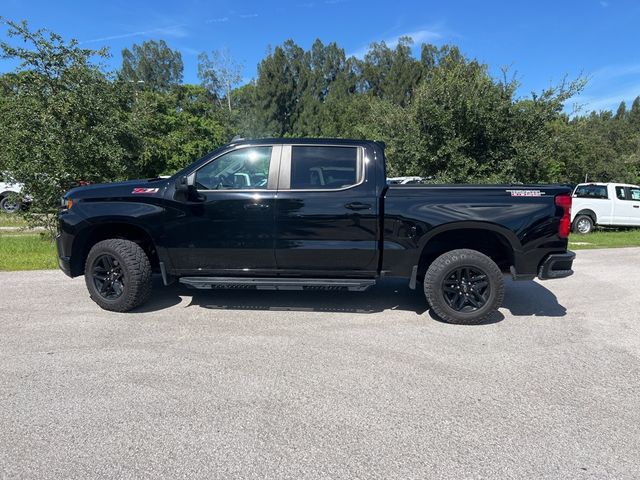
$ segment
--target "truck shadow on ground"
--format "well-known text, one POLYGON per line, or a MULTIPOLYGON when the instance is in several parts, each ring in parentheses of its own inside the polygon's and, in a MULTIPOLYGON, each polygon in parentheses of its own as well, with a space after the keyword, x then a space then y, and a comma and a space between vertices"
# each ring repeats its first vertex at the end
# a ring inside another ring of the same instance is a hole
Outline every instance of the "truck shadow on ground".
MULTIPOLYGON (((367 314, 393 310, 412 312, 421 315, 428 311, 429 307, 420 287, 415 292, 409 289, 406 281, 384 279, 366 292, 235 290, 193 290, 177 284, 165 288, 157 281, 150 301, 146 305, 134 311, 139 313, 161 310, 180 303, 182 297, 190 298, 189 308, 193 306, 215 310, 264 311, 293 311, 367 314)), ((540 283, 529 281, 515 282, 506 278, 506 290, 503 305, 513 316, 530 316, 561 317, 566 315, 566 309, 558 301, 557 297, 540 283)), ((496 313, 486 323, 495 323, 504 319, 503 313, 496 313)), ((431 317, 439 321, 436 315, 429 311, 431 317)))

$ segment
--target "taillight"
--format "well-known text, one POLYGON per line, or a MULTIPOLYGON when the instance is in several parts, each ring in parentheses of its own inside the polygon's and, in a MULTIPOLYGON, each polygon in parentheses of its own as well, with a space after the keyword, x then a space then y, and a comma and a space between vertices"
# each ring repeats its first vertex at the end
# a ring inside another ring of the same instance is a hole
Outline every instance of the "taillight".
POLYGON ((562 238, 568 238, 570 233, 571 227, 571 212, 572 198, 570 194, 560 194, 555 197, 555 206, 563 208, 563 214, 560 220, 559 227, 559 236, 562 238))

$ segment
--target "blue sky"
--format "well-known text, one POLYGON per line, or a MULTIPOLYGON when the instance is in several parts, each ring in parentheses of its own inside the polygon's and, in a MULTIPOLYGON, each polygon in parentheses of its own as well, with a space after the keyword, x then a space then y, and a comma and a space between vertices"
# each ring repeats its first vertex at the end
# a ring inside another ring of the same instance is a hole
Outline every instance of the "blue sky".
MULTIPOLYGON (((307 49, 316 37, 326 43, 334 40, 350 54, 362 55, 370 42, 384 40, 393 45, 399 36, 411 34, 418 43, 457 44, 466 55, 488 64, 494 74, 499 75, 501 66, 509 66, 521 82, 520 94, 525 95, 561 81, 566 76, 571 79, 582 73, 590 77, 590 83, 580 97, 572 100, 567 108, 571 110, 573 103, 584 105, 584 110, 615 109, 621 100, 630 101, 640 93, 640 1, 622 0, 455 1, 407 0, 384 1, 358 0, 217 1, 182 0, 74 2, 69 0, 41 1, 3 0, 0 15, 16 20, 27 19, 33 27, 45 27, 70 38, 76 38, 88 47, 109 46, 113 55, 111 62, 114 67, 120 65, 120 49, 148 39, 165 39, 170 46, 181 51, 185 65, 184 78, 185 82, 197 82, 196 69, 198 52, 228 47, 236 59, 244 65, 244 75, 247 80, 255 75, 257 64, 269 47, 290 38, 307 49)), ((9 68, 5 61, 0 70, 9 68)))

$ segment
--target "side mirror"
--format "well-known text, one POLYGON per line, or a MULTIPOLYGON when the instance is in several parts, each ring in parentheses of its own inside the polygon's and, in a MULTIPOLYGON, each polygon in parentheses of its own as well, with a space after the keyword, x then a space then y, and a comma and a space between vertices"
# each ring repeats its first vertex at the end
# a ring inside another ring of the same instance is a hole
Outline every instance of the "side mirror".
POLYGON ((184 175, 178 178, 176 182, 176 192, 183 192, 187 193, 195 190, 195 173, 188 175, 184 175))
POLYGON ((175 186, 175 199, 179 201, 194 202, 202 202, 207 198, 197 192, 196 183, 196 174, 194 171, 193 173, 179 177, 176 181, 175 186))

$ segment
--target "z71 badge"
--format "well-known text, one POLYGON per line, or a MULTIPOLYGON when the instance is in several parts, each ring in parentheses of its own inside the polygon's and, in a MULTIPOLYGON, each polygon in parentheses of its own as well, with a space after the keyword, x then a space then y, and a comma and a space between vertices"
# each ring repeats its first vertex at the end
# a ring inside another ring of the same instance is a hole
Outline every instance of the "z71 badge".
POLYGON ((158 192, 160 188, 147 188, 137 187, 133 189, 132 194, 154 194, 158 192))
POLYGON ((539 197, 545 195, 545 192, 538 190, 506 190, 506 192, 510 193, 512 197, 539 197))

